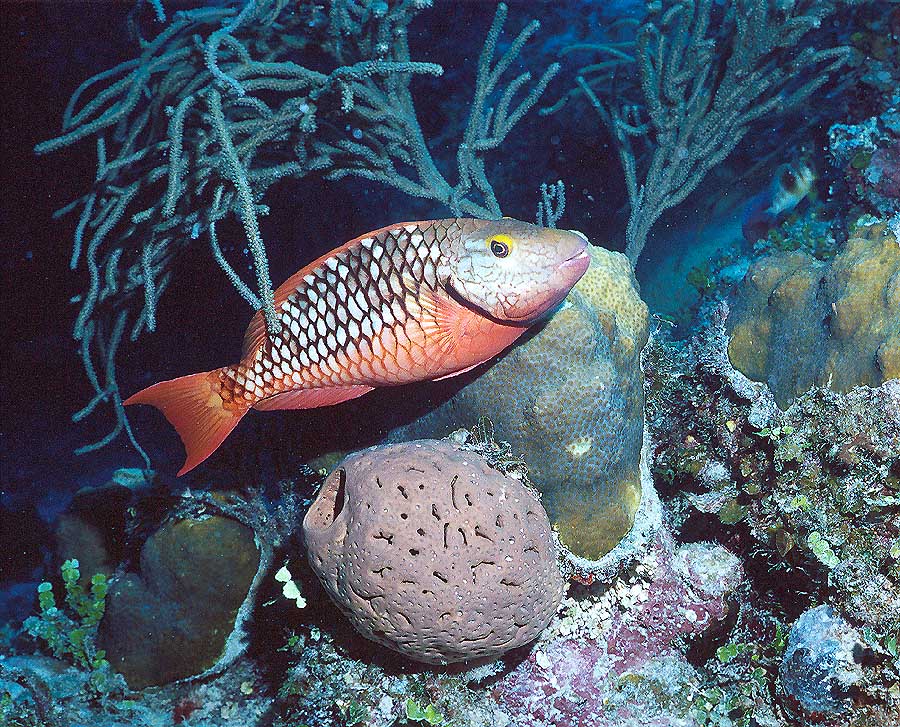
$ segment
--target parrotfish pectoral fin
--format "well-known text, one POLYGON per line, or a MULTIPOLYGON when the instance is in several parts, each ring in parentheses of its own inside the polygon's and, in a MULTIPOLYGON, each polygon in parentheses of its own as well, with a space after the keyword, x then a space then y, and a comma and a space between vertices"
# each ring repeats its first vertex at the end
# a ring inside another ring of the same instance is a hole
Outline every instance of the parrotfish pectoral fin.
POLYGON ((419 293, 418 301, 423 313, 419 321, 420 327, 429 342, 437 347, 445 355, 450 355, 458 343, 466 322, 471 315, 469 311, 450 299, 447 295, 423 288, 419 293))
POLYGON ((178 472, 179 476, 191 470, 211 455, 227 437, 249 409, 249 405, 235 400, 226 405, 219 393, 221 370, 199 373, 157 383, 129 397, 123 404, 148 404, 160 410, 176 430, 184 445, 186 452, 186 462, 178 472))
POLYGON ((309 409, 338 404, 358 397, 371 391, 373 387, 362 385, 341 387, 327 387, 311 389, 289 391, 266 398, 254 404, 253 408, 259 410, 309 409))

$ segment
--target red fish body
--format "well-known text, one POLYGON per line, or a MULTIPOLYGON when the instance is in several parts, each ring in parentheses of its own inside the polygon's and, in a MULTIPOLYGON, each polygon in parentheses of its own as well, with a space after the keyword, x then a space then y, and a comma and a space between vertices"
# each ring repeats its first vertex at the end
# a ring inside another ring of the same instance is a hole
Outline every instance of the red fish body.
POLYGON ((589 262, 584 237, 577 233, 547 229, 514 220, 445 219, 392 225, 355 239, 317 259, 287 280, 275 293, 275 305, 281 324, 279 333, 268 335, 261 311, 254 316, 245 336, 241 363, 156 384, 126 399, 125 404, 146 403, 159 408, 178 431, 188 453, 181 475, 207 458, 224 440, 248 410, 305 409, 341 403, 366 393, 376 387, 447 378, 486 362, 512 344, 538 317, 561 301, 586 270, 589 262))

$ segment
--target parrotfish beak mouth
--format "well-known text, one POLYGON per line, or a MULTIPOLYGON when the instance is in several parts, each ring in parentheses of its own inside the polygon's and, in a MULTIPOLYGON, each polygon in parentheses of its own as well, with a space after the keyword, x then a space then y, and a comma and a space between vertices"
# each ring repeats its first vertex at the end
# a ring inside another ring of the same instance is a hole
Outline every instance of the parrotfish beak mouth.
POLYGON ((585 245, 578 252, 565 260, 559 265, 559 269, 575 276, 575 282, 577 282, 587 270, 590 263, 590 256, 585 245))
POLYGON ((581 249, 563 262, 562 265, 566 265, 575 264, 581 261, 589 260, 589 255, 586 246, 581 248, 581 249))

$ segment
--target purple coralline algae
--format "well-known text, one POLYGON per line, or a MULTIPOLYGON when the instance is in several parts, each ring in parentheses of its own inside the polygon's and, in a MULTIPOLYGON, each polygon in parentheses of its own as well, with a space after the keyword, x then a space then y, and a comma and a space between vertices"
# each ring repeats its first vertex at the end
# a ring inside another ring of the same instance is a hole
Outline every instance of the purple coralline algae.
POLYGON ((518 727, 645 725, 690 725, 691 692, 696 690, 699 675, 683 655, 685 641, 698 638, 723 620, 732 608, 728 599, 744 578, 738 558, 718 544, 698 543, 677 546, 669 529, 661 529, 651 549, 631 576, 620 578, 607 590, 591 589, 564 600, 561 618, 551 624, 535 651, 495 685, 494 695, 518 727))

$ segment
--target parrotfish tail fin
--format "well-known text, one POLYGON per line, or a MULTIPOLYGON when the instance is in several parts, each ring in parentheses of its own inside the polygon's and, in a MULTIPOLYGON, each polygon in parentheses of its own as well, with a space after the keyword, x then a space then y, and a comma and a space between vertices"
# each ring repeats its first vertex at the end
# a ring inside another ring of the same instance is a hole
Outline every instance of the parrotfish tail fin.
POLYGON ((123 404, 149 404, 160 410, 176 430, 184 445, 186 452, 186 461, 177 474, 181 475, 191 470, 211 455, 227 437, 250 408, 250 404, 239 398, 226 402, 221 395, 224 374, 233 366, 160 382, 140 391, 125 400, 123 404))

